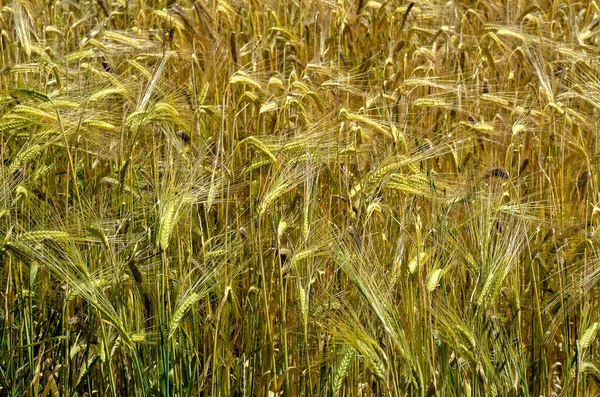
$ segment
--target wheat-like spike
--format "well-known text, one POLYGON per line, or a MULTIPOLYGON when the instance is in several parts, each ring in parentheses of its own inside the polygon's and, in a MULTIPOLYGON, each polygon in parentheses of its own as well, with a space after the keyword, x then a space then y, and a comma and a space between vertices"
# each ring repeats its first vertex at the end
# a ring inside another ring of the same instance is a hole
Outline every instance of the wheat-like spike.
POLYGON ((274 154, 269 148, 269 147, 257 138, 253 136, 249 136, 242 141, 252 145, 258 149, 268 157, 269 157, 272 162, 276 162, 277 160, 274 154))
POLYGON ((16 116, 4 117, 0 122, 0 131, 8 131, 14 129, 18 129, 24 126, 31 124, 32 121, 28 118, 20 117, 16 116))
POLYGON ((115 88, 113 87, 109 88, 107 88, 99 91, 89 96, 88 100, 91 102, 94 102, 102 99, 110 95, 119 95, 123 96, 126 92, 124 88, 118 87, 115 88))
POLYGON ((433 88, 438 88, 442 89, 445 88, 449 88, 444 86, 440 84, 439 84, 432 80, 423 79, 415 78, 410 78, 412 79, 408 79, 404 80, 401 86, 403 88, 421 87, 422 86, 433 88))
POLYGON ((284 82, 280 79, 278 77, 272 76, 269 80, 267 84, 267 90, 271 91, 276 90, 284 90, 285 88, 284 82))
POLYGON ((144 121, 150 118, 150 112, 143 110, 139 110, 134 112, 127 116, 125 120, 125 124, 130 130, 135 131, 140 128, 144 121))
POLYGON ((86 47, 87 46, 91 46, 107 54, 111 53, 111 49, 106 44, 99 41, 94 38, 92 38, 85 42, 86 47))
POLYGON ((146 334, 144 333, 132 333, 131 332, 130 337, 131 342, 136 343, 143 343, 147 342, 148 339, 146 334))
POLYGON ((476 341, 470 330, 465 326, 461 324, 455 324, 452 329, 456 332, 460 342, 466 347, 468 351, 472 352, 476 352, 476 341))
POLYGON ((302 316, 304 326, 307 327, 308 325, 308 308, 307 295, 305 289, 300 285, 298 285, 298 292, 299 300, 300 312, 302 316))
POLYGON ((423 266, 427 256, 425 252, 421 252, 417 254, 409 261, 408 265, 408 269, 410 274, 414 274, 417 269, 419 265, 423 266))
POLYGON ((38 168, 34 173, 31 178, 31 182, 36 182, 43 178, 54 168, 53 164, 49 165, 44 165, 38 168))
POLYGON ((114 89, 120 89, 125 90, 124 86, 117 75, 103 71, 98 70, 91 65, 87 63, 81 63, 80 68, 90 72, 108 81, 113 88, 114 89))
POLYGON ((220 257, 221 257, 226 254, 227 251, 223 249, 219 249, 217 250, 213 250, 206 252, 204 256, 207 260, 211 258, 220 257))
MULTIPOLYGON (((589 362, 585 361, 580 364, 580 370, 582 374, 589 375, 593 376, 596 380, 600 379, 600 370, 597 365, 597 364, 593 362, 589 362)), ((575 373, 573 373, 572 377, 575 378, 575 373)), ((573 369, 576 370, 576 368, 573 369)))
POLYGON ((89 50, 84 50, 76 52, 69 54, 66 58, 67 62, 69 62, 80 61, 81 59, 95 55, 95 50, 93 49, 87 49, 89 50))
POLYGON ((106 250, 110 250, 110 244, 107 236, 103 229, 99 227, 95 226, 92 225, 87 228, 88 233, 93 237, 99 239, 106 250))
POLYGON ((311 257, 318 253, 317 249, 312 248, 314 249, 306 249, 299 252, 295 253, 292 259, 292 265, 296 265, 301 261, 303 260, 311 257))
POLYGON ((244 172, 247 173, 251 172, 263 166, 267 165, 272 164, 272 160, 269 158, 263 158, 265 159, 258 160, 253 162, 246 168, 244 172))
POLYGON ((260 89, 262 88, 261 84, 259 83, 255 80, 249 77, 245 72, 241 71, 237 71, 229 80, 229 84, 244 84, 255 87, 255 88, 260 89))
POLYGON ((171 14, 164 10, 153 10, 153 13, 159 17, 165 20, 174 27, 177 31, 181 32, 186 30, 185 27, 182 22, 177 19, 173 18, 171 14))
POLYGON ((437 99, 431 98, 419 98, 413 102, 414 105, 418 107, 444 107, 449 105, 445 102, 445 101, 437 99))
POLYGON ((308 153, 305 153, 297 157, 290 159, 291 160, 287 163, 290 164, 296 164, 302 162, 309 162, 315 159, 315 156, 308 153))
POLYGON ((42 110, 38 108, 33 107, 24 105, 17 105, 12 109, 12 113, 22 115, 32 116, 47 120, 56 121, 57 119, 56 115, 47 113, 42 110))
POLYGON ((206 100, 206 98, 208 94, 208 90, 210 85, 209 82, 206 82, 203 86, 201 90, 198 94, 198 106, 199 106, 203 105, 206 100))
POLYGON ((548 106, 554 109, 560 115, 564 115, 565 111, 562 107, 561 104, 550 101, 548 104, 548 106))
POLYGON ((22 233, 17 236, 17 239, 23 241, 36 241, 48 239, 63 240, 67 240, 70 238, 70 234, 66 232, 61 231, 49 230, 39 230, 30 232, 22 233))
POLYGON ((10 95, 6 94, 0 94, 0 105, 9 103, 14 102, 14 98, 10 95))
POLYGON ((494 130, 493 126, 490 125, 482 122, 478 122, 474 124, 468 123, 469 122, 460 121, 459 124, 476 130, 482 132, 493 132, 494 130))
POLYGON ((321 65, 316 64, 312 63, 308 63, 306 66, 306 73, 312 73, 321 74, 326 76, 331 77, 331 70, 321 65))
POLYGON ((310 88, 305 84, 299 81, 295 81, 290 85, 290 89, 296 89, 304 93, 305 94, 309 94, 307 93, 311 92, 310 88))
POLYGON ((322 96, 317 93, 318 92, 311 91, 306 94, 306 95, 311 101, 319 112, 324 113, 325 113, 326 109, 325 105, 325 101, 322 96))
POLYGON ((136 39, 119 33, 114 31, 109 30, 105 30, 103 34, 105 38, 108 38, 115 41, 119 42, 123 44, 127 44, 133 47, 138 47, 142 46, 140 41, 136 39))
POLYGON ((376 170, 369 179, 369 184, 372 185, 376 184, 385 176, 390 173, 398 171, 401 167, 407 163, 407 159, 402 159, 399 161, 395 161, 381 167, 376 170))
POLYGON ((492 41, 494 41, 501 51, 506 51, 507 47, 506 46, 498 36, 493 32, 489 32, 489 33, 482 37, 488 37, 492 39, 492 41))
POLYGON ((509 107, 509 102, 506 100, 497 96, 485 93, 480 96, 481 100, 497 104, 498 105, 504 107, 509 107))
POLYGON ((567 114, 577 119, 582 125, 586 125, 589 121, 584 115, 568 107, 564 108, 564 109, 567 114))
POLYGON ((46 102, 50 101, 50 97, 46 94, 43 92, 37 90, 25 88, 19 88, 12 90, 12 93, 16 95, 23 95, 37 100, 42 102, 46 102))
POLYGON ((343 382, 346 377, 351 364, 354 358, 357 350, 352 347, 346 347, 343 352, 342 357, 337 368, 334 374, 332 395, 336 396, 341 387, 343 382))
POLYGON ((102 363, 106 362, 106 355, 105 342, 105 338, 100 338, 99 343, 98 350, 98 354, 99 358, 102 363))
POLYGON ((10 72, 11 74, 15 74, 38 73, 45 73, 47 68, 43 65, 38 63, 31 63, 29 64, 21 64, 13 65, 8 69, 2 69, 6 72, 10 72))
MULTIPOLYGON (((239 103, 244 102, 242 101, 247 101, 251 103, 257 103, 259 99, 259 96, 255 93, 251 91, 246 91, 239 99, 239 103)), ((263 109, 264 105, 260 107, 262 108, 260 113, 262 113, 266 110, 263 109)), ((269 102, 270 104, 274 102, 269 102)))
POLYGON ((152 78, 152 74, 141 64, 135 60, 129 60, 126 62, 130 65, 144 76, 147 80, 151 80, 152 78))
POLYGON ((157 113, 165 113, 175 118, 175 117, 179 117, 179 111, 173 106, 172 105, 165 102, 157 102, 154 106, 154 111, 157 113))
POLYGON ((390 126, 395 146, 398 154, 403 155, 407 154, 408 150, 405 138, 403 133, 392 123, 390 123, 390 126))
POLYGON ((431 189, 430 183, 427 177, 422 175, 413 175, 407 176, 395 174, 390 177, 390 181, 385 185, 389 188, 396 190, 402 191, 403 193, 417 195, 423 194, 431 189))
POLYGON ((27 245, 21 242, 17 241, 10 241, 5 243, 5 248, 12 253, 19 259, 24 263, 29 264, 35 259, 35 255, 32 249, 27 245))
POLYGON ((579 349, 584 350, 588 348, 592 343, 596 337, 596 335, 600 329, 600 322, 595 322, 584 331, 579 339, 579 349))
POLYGON ((168 247, 172 231, 175 225, 175 221, 177 214, 177 205, 175 201, 171 200, 165 205, 161 215, 159 229, 157 236, 157 244, 158 248, 164 250, 168 247))
POLYGON ((303 149, 306 148, 308 142, 307 139, 302 137, 291 142, 286 143, 282 146, 280 150, 286 154, 299 149, 303 149))
POLYGON ((459 171, 459 162, 458 157, 455 150, 454 149, 451 145, 448 145, 450 161, 453 173, 458 173, 459 171))
POLYGON ((487 305, 494 301, 498 293, 499 293, 500 287, 505 278, 507 273, 503 267, 499 266, 488 274, 488 275, 480 293, 477 303, 478 306, 487 305))
POLYGON ((169 337, 172 337, 186 313, 194 304, 198 302, 201 297, 201 295, 195 292, 192 292, 187 295, 187 297, 180 302, 177 307, 173 313, 169 326, 169 337))
POLYGON ((286 192, 290 185, 287 183, 283 183, 278 186, 267 194, 265 196, 259 208, 259 214, 262 215, 273 201, 286 192))
POLYGON ((419 56, 423 56, 425 57, 432 62, 435 62, 436 60, 435 54, 429 49, 425 47, 420 47, 420 48, 416 50, 413 54, 414 59, 415 58, 419 56))
MULTIPOLYGON (((279 107, 279 105, 278 103, 273 101, 269 101, 261 106, 259 112, 259 114, 262 114, 270 112, 277 111, 279 107)), ((248 92, 244 93, 247 94, 248 92)))
POLYGON ((523 42, 527 41, 525 37, 523 35, 513 31, 506 29, 502 28, 504 29, 498 29, 496 32, 497 35, 500 36, 510 37, 515 38, 523 42))
POLYGON ((358 122, 366 125, 372 128, 388 137, 393 138, 391 133, 379 123, 367 117, 352 113, 349 112, 345 109, 341 109, 339 115, 340 118, 344 119, 358 122))
POLYGON ((385 382, 386 379, 385 375, 387 371, 386 366, 373 347, 372 347, 361 341, 359 341, 359 350, 363 355, 366 359, 368 367, 378 379, 385 382))
POLYGON ((429 292, 431 292, 436 289, 442 276, 443 276, 443 269, 434 269, 429 275, 426 284, 426 286, 429 292))
POLYGON ((91 119, 93 120, 86 120, 82 122, 83 126, 95 128, 100 130, 113 131, 117 130, 117 127, 107 122, 106 122, 99 120, 95 120, 91 119))
POLYGON ((296 108, 297 112, 295 113, 300 116, 301 120, 301 124, 304 126, 309 126, 310 124, 305 107, 298 100, 294 99, 290 99, 286 102, 285 106, 287 107, 290 106, 296 108))
POLYGON ((285 231, 288 227, 288 223, 285 220, 281 219, 279 223, 277 229, 277 234, 278 238, 281 238, 285 232, 285 231))
POLYGON ((34 144, 23 150, 18 154, 11 164, 7 171, 7 174, 10 175, 19 168, 22 164, 30 159, 36 155, 42 147, 41 145, 34 144))

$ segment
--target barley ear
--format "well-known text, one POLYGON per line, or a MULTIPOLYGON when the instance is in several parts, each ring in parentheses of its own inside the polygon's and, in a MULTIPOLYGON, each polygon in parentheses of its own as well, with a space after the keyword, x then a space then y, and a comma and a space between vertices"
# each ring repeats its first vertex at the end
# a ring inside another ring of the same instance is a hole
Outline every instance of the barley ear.
POLYGON ((339 365, 335 370, 332 387, 333 387, 332 394, 334 397, 338 393, 341 387, 343 382, 346 377, 351 364, 356 354, 356 350, 352 347, 346 347, 343 351, 342 357, 339 363, 339 365))
POLYGON ((175 225, 175 221, 177 214, 177 206, 175 201, 169 201, 164 207, 160 219, 159 230, 157 236, 157 247, 162 250, 164 250, 168 247, 172 231, 175 225))
POLYGON ((177 307, 173 313, 169 326, 169 338, 171 338, 178 327, 183 318, 187 312, 201 297, 199 293, 192 292, 183 300, 179 303, 177 307))
POLYGON ((587 349, 593 342, 597 334, 600 329, 600 322, 595 322, 584 331, 580 338, 578 342, 579 348, 581 350, 587 349))

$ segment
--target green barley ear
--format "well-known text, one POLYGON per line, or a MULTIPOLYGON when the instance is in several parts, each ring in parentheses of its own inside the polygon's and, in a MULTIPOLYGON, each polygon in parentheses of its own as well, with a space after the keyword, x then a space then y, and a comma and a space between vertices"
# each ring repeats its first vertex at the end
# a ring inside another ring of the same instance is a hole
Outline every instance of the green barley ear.
POLYGON ((600 380, 600 371, 597 360, 596 362, 581 362, 580 367, 581 373, 587 375, 591 375, 596 381, 600 380))
POLYGON ((169 338, 172 337, 186 313, 192 306, 200 300, 201 296, 200 294, 195 292, 190 292, 188 296, 179 303, 173 313, 169 326, 169 338))
POLYGON ((42 147, 41 145, 34 144, 21 151, 16 157, 13 161, 8 168, 7 174, 10 175, 14 172, 25 162, 32 158, 38 154, 42 147))
POLYGON ((282 219, 279 223, 277 229, 277 234, 278 238, 281 238, 285 232, 288 226, 288 223, 284 220, 282 219))
POLYGON ((339 365, 335 370, 333 379, 332 392, 332 396, 336 396, 339 391, 351 365, 357 351, 352 347, 345 347, 343 351, 339 365))
MULTIPOLYGON (((377 349, 367 343, 361 341, 357 341, 360 347, 360 351, 366 360, 367 364, 369 368, 373 373, 380 381, 385 382, 386 378, 387 368, 384 360, 378 355, 377 349)), ((380 353, 384 354, 383 352, 380 353)))
POLYGON ((425 252, 417 252, 408 263, 408 269, 410 274, 414 274, 417 270, 419 267, 423 267, 424 264, 427 259, 427 253, 425 252))
POLYGON ((67 232, 51 230, 37 230, 39 231, 34 231, 22 233, 17 236, 17 239, 21 241, 32 241, 55 240, 64 241, 68 240, 70 236, 67 232))
POLYGON ((481 292, 477 301, 478 306, 484 305, 485 307, 495 301, 500 291, 500 288, 510 269, 510 266, 497 266, 494 270, 489 273, 482 288, 481 292))
POLYGON ((43 92, 37 90, 25 88, 18 88, 13 90, 12 89, 12 94, 18 96, 23 96, 31 98, 41 102, 48 102, 51 100, 49 96, 43 92))
POLYGON ((88 233, 93 237, 97 238, 102 244, 105 249, 110 250, 110 246, 109 241, 106 235, 106 234, 102 228, 94 226, 89 226, 87 229, 88 233))
POLYGON ((580 338, 578 342, 579 348, 580 351, 588 348, 593 342, 597 334, 600 329, 600 322, 595 322, 584 331, 580 338))
POLYGON ((108 96, 113 95, 118 95, 122 96, 126 93, 124 88, 116 87, 111 87, 96 92, 87 99, 91 102, 95 102, 100 100, 108 96))
POLYGON ((164 250, 168 247, 173 228, 174 228, 177 215, 178 211, 178 207, 175 200, 169 200, 164 206, 161 212, 160 218, 159 229, 157 234, 157 238, 156 245, 158 249, 164 250))
POLYGON ((253 136, 250 136, 242 141, 253 146, 257 149, 259 150, 267 156, 272 162, 276 162, 277 160, 276 156, 274 154, 268 146, 257 138, 253 136))
POLYGON ((272 202, 282 195, 287 191, 289 187, 289 183, 282 183, 282 184, 273 189, 268 193, 265 196, 260 206, 259 210, 259 214, 262 215, 269 207, 272 202))
POLYGON ((308 324, 308 306, 307 295, 305 290, 300 284, 298 287, 299 301, 300 311, 302 316, 303 322, 305 329, 307 328, 308 324))
POLYGON ((433 292, 437 287, 441 278, 443 275, 443 269, 437 269, 433 270, 429 275, 427 279, 426 285, 427 289, 429 292, 433 292))
POLYGON ((35 254, 28 244, 23 243, 18 241, 9 241, 4 244, 5 250, 11 253, 20 260, 24 263, 29 264, 35 259, 35 254))

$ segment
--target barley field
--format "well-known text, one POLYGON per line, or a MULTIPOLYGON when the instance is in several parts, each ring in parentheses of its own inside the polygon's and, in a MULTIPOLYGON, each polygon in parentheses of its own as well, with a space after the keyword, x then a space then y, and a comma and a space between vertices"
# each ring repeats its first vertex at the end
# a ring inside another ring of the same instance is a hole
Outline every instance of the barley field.
POLYGON ((600 5, 594 1, 504 0, 381 0, 0 0, 0 396, 285 396, 470 396, 600 396, 600 142, 600 5))

